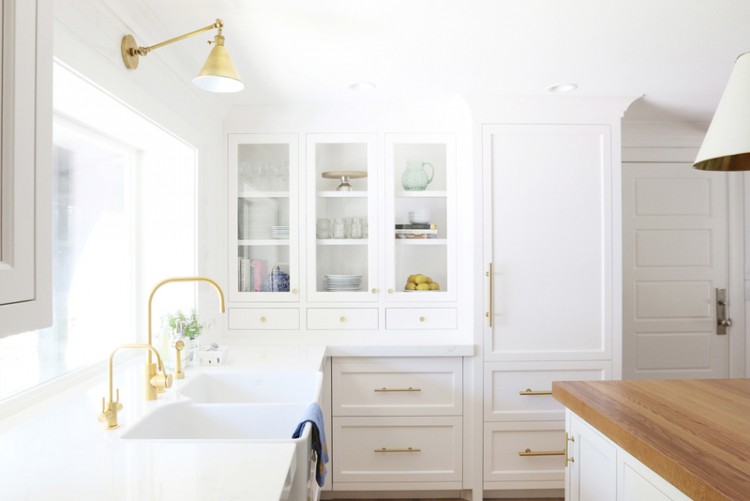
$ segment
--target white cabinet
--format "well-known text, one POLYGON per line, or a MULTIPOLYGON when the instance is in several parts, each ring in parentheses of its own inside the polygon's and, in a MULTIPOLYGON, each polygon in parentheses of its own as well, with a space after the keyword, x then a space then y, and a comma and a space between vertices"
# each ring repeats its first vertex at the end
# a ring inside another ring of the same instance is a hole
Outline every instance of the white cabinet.
POLYGON ((0 336, 48 326, 51 322, 51 135, 52 8, 48 0, 3 0, 0 24, 2 63, 0 67, 0 108, 2 120, 2 138, 0 142, 0 336))
POLYGON ((333 490, 417 490, 460 489, 462 482, 462 358, 334 358, 332 364, 332 444, 333 490))
POLYGON ((308 238, 313 244, 308 245, 307 293, 310 301, 375 301, 378 297, 378 213, 378 198, 377 137, 371 134, 312 134, 307 136, 307 164, 308 182, 306 219, 308 238))
POLYGON ((386 178, 385 182, 386 244, 386 285, 389 302, 440 301, 454 301, 456 296, 456 219, 455 138, 449 135, 386 134, 385 139, 386 178), (420 274, 433 280, 429 290, 412 290, 408 284, 409 277, 420 274))
POLYGON ((566 409, 566 426, 570 438, 568 452, 569 461, 566 476, 566 501, 689 501, 690 498, 575 414, 566 409))
POLYGON ((484 125, 483 130, 484 239, 485 279, 484 313, 484 490, 563 488, 565 467, 564 408, 551 397, 551 383, 555 380, 610 379, 613 375, 613 339, 619 338, 619 262, 615 236, 619 183, 619 157, 613 150, 613 122, 584 123, 484 125))
POLYGON ((230 134, 228 138, 229 188, 229 227, 231 252, 229 282, 229 299, 236 301, 250 301, 297 302, 299 282, 298 207, 298 136, 291 134, 230 134))

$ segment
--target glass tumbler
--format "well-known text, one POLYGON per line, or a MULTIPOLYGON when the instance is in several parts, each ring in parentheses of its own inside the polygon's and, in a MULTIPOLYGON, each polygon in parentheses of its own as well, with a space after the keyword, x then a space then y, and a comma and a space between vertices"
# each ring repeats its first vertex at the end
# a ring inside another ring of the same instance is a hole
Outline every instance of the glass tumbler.
POLYGON ((316 234, 318 239, 331 239, 331 223, 330 219, 324 218, 319 218, 317 221, 317 229, 316 234))
POLYGON ((343 220, 338 218, 334 219, 332 229, 332 235, 334 239, 342 239, 347 238, 346 230, 346 226, 343 220))
POLYGON ((362 239, 364 236, 364 231, 362 218, 358 217, 353 217, 350 222, 349 231, 349 237, 353 239, 362 239))

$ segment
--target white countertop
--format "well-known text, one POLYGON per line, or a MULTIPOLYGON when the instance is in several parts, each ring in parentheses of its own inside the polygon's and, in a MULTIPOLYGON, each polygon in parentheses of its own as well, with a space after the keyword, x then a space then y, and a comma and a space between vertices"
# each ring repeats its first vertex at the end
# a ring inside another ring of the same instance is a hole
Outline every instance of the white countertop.
MULTIPOLYGON (((255 501, 279 500, 294 456, 294 444, 290 442, 191 441, 120 440, 120 434, 149 410, 179 398, 174 387, 158 397, 157 401, 145 402, 142 395, 142 361, 140 357, 135 361, 116 368, 114 381, 124 407, 119 416, 120 430, 104 430, 97 420, 106 391, 106 371, 94 381, 89 381, 0 421, 0 498, 12 500, 107 500, 123 501, 164 500, 197 501, 251 499, 255 501)), ((231 346, 224 365, 189 369, 187 378, 201 371, 247 371, 321 370, 326 356, 471 356, 475 350, 472 345, 443 345, 426 343, 418 346, 361 345, 307 346, 294 349, 287 346, 231 346)))

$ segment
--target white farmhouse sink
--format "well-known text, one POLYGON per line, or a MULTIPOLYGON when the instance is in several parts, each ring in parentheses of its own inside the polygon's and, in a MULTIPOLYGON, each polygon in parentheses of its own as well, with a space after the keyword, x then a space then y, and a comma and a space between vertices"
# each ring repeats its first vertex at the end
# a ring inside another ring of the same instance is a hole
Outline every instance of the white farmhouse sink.
POLYGON ((130 427, 120 436, 124 439, 168 440, 290 440, 309 403, 256 404, 258 405, 228 404, 205 405, 184 401, 164 405, 155 409, 130 427))
POLYGON ((318 371, 306 371, 308 372, 220 373, 203 373, 192 376, 180 389, 179 393, 197 403, 310 403, 318 401, 322 383, 322 373, 318 371))

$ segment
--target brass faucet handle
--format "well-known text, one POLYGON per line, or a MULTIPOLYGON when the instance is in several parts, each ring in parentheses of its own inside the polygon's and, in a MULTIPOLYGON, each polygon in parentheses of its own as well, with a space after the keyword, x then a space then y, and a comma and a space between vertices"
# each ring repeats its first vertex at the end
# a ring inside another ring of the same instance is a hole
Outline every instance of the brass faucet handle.
POLYGON ((98 417, 99 422, 104 423, 105 429, 114 429, 119 427, 118 418, 118 412, 124 407, 119 401, 119 388, 117 391, 117 399, 114 401, 110 401, 105 404, 105 397, 102 398, 102 411, 98 417))
POLYGON ((158 373, 150 378, 150 382, 151 386, 158 390, 163 390, 171 387, 173 382, 173 377, 171 374, 163 373, 158 373))

